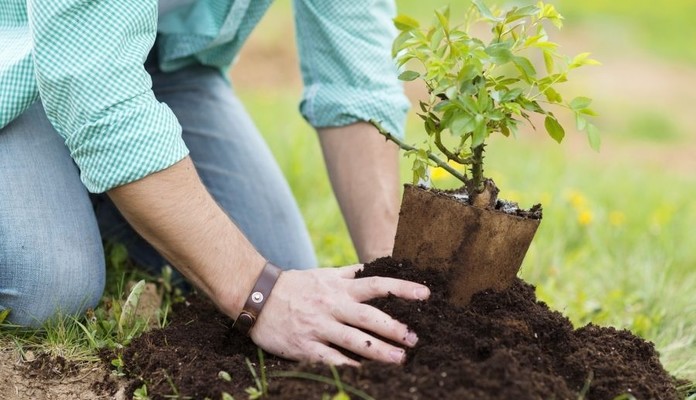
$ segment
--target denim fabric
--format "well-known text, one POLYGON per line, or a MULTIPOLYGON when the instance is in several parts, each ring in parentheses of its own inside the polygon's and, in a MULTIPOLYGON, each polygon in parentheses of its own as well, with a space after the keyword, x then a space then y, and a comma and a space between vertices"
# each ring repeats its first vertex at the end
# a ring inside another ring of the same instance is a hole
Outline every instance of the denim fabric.
MULTIPOLYGON (((166 261, 130 228, 106 195, 90 195, 80 181, 79 172, 61 138, 50 124, 39 100, 18 118, 0 131, 0 309, 11 308, 10 322, 22 325, 37 326, 58 312, 73 314, 97 304, 103 290, 105 272, 102 239, 121 242, 126 245, 132 258, 150 272, 157 274, 166 261)), ((160 72, 151 56, 146 66, 153 79, 153 87, 156 97, 172 109, 183 127, 183 137, 197 170, 208 190, 266 259, 286 268, 314 268, 317 263, 308 233, 290 190, 269 149, 241 104, 217 69, 194 66, 172 73, 160 72)))

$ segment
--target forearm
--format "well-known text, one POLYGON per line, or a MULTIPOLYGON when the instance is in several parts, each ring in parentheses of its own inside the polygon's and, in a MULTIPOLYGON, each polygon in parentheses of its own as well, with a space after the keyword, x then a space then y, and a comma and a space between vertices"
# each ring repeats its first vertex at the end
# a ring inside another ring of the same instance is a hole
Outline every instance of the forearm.
MULTIPOLYGON (((414 346, 418 337, 402 323, 393 319, 383 312, 363 303, 373 298, 394 295, 407 299, 426 299, 430 293, 427 288, 417 283, 377 277, 354 279, 359 266, 282 272, 250 334, 253 341, 266 351, 295 360, 357 365, 356 361, 332 348, 331 344, 368 358, 388 362, 403 362, 404 350, 399 346, 414 346)), ((208 194, 198 178, 191 160, 187 158, 173 166, 135 182, 110 190, 109 194, 124 215, 133 226, 198 287, 204 291, 228 316, 237 317, 265 261, 208 194)))
POLYGON ((327 168, 332 185, 358 255, 360 262, 369 262, 376 258, 391 254, 398 219, 399 205, 399 191, 398 149, 393 143, 385 141, 372 125, 362 122, 343 127, 331 128, 322 128, 318 130, 321 144, 327 168))
POLYGON ((232 317, 237 316, 264 263, 264 259, 254 248, 208 193, 199 178, 191 161, 188 157, 171 167, 129 184, 110 190, 108 194, 131 225, 196 286, 212 299, 221 310, 232 317))

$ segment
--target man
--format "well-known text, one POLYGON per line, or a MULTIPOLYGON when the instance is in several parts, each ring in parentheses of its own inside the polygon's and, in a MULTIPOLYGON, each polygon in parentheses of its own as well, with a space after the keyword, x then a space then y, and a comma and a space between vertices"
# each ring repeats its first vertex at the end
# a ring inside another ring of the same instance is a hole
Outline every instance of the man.
MULTIPOLYGON (((268 0, 160 0, 143 0, 86 2, 75 0, 9 0, 0 5, 0 240, 0 308, 11 308, 10 321, 35 327, 59 312, 76 313, 97 303, 103 289, 104 271, 101 238, 125 242, 138 263, 157 269, 165 263, 163 256, 265 350, 291 359, 353 365, 357 363, 336 350, 336 346, 368 358, 392 362, 403 361, 403 346, 413 346, 418 338, 406 326, 363 302, 390 293, 408 299, 426 299, 430 293, 423 285, 386 278, 353 279, 360 265, 317 270, 312 246, 289 189, 258 133, 223 77, 246 37, 272 1, 268 0), (394 346, 374 337, 382 337, 400 345, 394 346), (287 270, 280 275, 273 263, 287 270)), ((365 120, 380 119, 394 132, 402 132, 406 103, 395 77, 389 54, 392 31, 388 23, 395 9, 386 1, 354 1, 296 0, 295 8, 301 64, 306 87, 301 106, 302 115, 318 130, 329 174, 361 262, 390 253, 398 210, 397 149, 386 143, 365 120)))

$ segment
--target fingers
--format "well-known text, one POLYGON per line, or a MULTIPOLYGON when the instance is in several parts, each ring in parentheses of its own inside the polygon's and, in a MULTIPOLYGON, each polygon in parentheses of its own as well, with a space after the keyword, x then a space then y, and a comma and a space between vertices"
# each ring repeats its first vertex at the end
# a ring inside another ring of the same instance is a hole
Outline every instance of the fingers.
MULTIPOLYGON (((378 297, 385 297, 390 293, 402 298, 412 300, 426 300, 430 295, 430 291, 428 287, 414 282, 392 278, 375 276, 355 279, 351 289, 349 290, 355 299, 360 302, 366 301, 378 297)), ((353 279, 358 271, 362 270, 364 266, 363 263, 334 269, 340 276, 347 279, 353 279)))
POLYGON ((406 325, 393 318, 386 313, 369 305, 359 303, 352 306, 337 311, 335 317, 340 321, 348 325, 368 331, 385 338, 412 348, 417 342, 418 338, 414 332, 410 331, 406 325))
POLYGON ((357 361, 351 359, 341 353, 337 350, 319 342, 315 342, 314 346, 309 349, 309 353, 307 359, 311 362, 321 363, 333 365, 347 365, 357 367, 360 365, 357 361))
POLYGON ((362 264, 356 264, 354 265, 346 266, 338 268, 334 268, 334 269, 342 278, 351 279, 355 278, 355 274, 359 271, 363 269, 364 265, 362 264))
POLYGON ((342 348, 369 359, 380 361, 387 363, 402 363, 405 359, 405 350, 389 344, 381 340, 376 339, 372 336, 358 329, 338 323, 327 326, 325 334, 326 340, 342 348))
POLYGON ((358 366, 357 362, 327 344, 332 344, 366 358, 393 363, 403 362, 405 353, 399 346, 414 346, 418 338, 406 326, 382 311, 362 303, 373 298, 386 296, 390 293, 405 299, 427 299, 430 293, 427 287, 413 282, 383 277, 370 277, 354 279, 356 273, 363 265, 353 265, 347 267, 294 272, 290 271, 281 275, 269 299, 252 332, 252 337, 258 345, 270 352, 287 358, 339 365, 344 364, 358 366))
POLYGON ((349 288, 349 293, 359 302, 363 302, 378 297, 384 297, 391 293, 395 296, 410 300, 426 300, 430 295, 430 291, 428 287, 414 282, 391 278, 375 276, 355 279, 349 288))

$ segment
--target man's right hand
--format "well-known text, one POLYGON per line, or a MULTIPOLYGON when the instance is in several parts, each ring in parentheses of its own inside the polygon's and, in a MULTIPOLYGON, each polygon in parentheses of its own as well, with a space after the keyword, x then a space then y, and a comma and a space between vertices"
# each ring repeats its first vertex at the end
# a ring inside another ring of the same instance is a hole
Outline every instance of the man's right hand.
POLYGON ((431 293, 426 286, 413 282, 383 277, 370 277, 355 279, 355 273, 361 269, 362 264, 344 267, 282 272, 266 304, 250 334, 255 343, 268 352, 293 360, 340 364, 359 365, 356 361, 339 352, 335 347, 341 348, 366 358, 391 363, 399 363, 404 361, 404 349, 387 343, 379 337, 410 347, 416 345, 417 337, 407 326, 364 302, 374 298, 386 297, 389 293, 408 300, 426 300, 431 293))
MULTIPOLYGON (((404 350, 378 339, 373 334, 406 346, 414 345, 416 338, 405 326, 378 310, 362 303, 373 298, 386 296, 390 293, 408 299, 423 299, 428 297, 428 288, 416 283, 383 277, 353 278, 361 265, 341 268, 282 272, 250 334, 253 340, 265 350, 288 359, 318 361, 335 364, 358 364, 331 347, 336 346, 367 358, 396 363, 403 359, 404 350)), ((109 194, 131 225, 196 286, 215 302, 219 309, 232 318, 237 318, 265 263, 264 259, 206 191, 188 157, 177 164, 139 180, 111 190, 109 194)))

